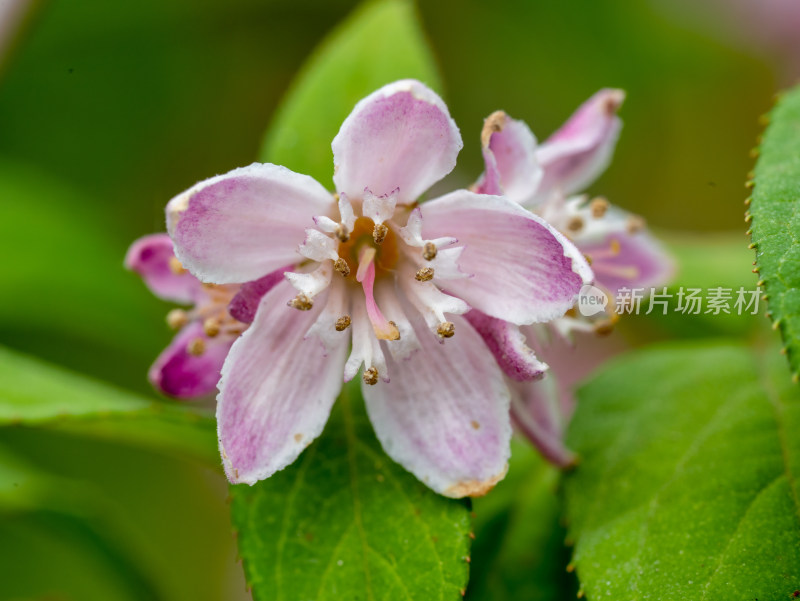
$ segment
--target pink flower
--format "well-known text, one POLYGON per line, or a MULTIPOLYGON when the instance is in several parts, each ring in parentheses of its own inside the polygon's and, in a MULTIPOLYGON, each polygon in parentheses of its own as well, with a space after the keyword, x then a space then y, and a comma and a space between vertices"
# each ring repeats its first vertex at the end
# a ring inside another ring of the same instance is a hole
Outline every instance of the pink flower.
POLYGON ((506 474, 510 435, 509 390, 501 370, 474 327, 462 316, 472 308, 515 324, 543 322, 563 315, 572 305, 583 282, 592 278, 587 264, 576 248, 544 221, 502 196, 483 196, 461 189, 418 206, 417 197, 452 170, 463 141, 441 98, 419 82, 406 80, 388 85, 358 103, 333 141, 335 195, 311 178, 271 164, 256 164, 201 182, 168 203, 167 226, 182 264, 201 280, 219 285, 236 284, 276 274, 286 275, 261 298, 249 329, 235 342, 223 368, 217 412, 220 447, 228 479, 252 484, 289 465, 321 432, 343 383, 355 376, 363 364, 362 384, 368 415, 386 452, 434 490, 452 497, 484 494, 506 474))
MULTIPOLYGON (((540 146, 527 125, 499 111, 486 118, 481 137, 486 170, 475 186, 476 191, 490 195, 502 194, 530 209, 564 234, 590 260, 597 285, 606 290, 612 301, 619 288, 647 288, 666 283, 672 275, 672 262, 657 240, 646 230, 643 219, 612 206, 604 199, 570 195, 581 191, 595 180, 609 164, 621 127, 621 122, 616 113, 625 97, 621 90, 604 89, 598 92, 582 105, 559 130, 540 146)), ((574 314, 554 320, 549 326, 518 326, 472 310, 466 317, 483 336, 509 381, 512 392, 511 410, 514 423, 537 447, 546 458, 562 467, 575 462, 575 455, 563 444, 563 433, 572 402, 562 394, 555 379, 559 373, 540 381, 545 365, 537 375, 516 368, 517 349, 532 347, 538 357, 547 357, 550 351, 548 342, 553 334, 565 336, 575 331, 606 333, 617 316, 591 321, 574 314)), ((564 363, 561 357, 552 357, 557 364, 564 363)))
POLYGON ((541 216, 570 239, 590 260, 598 284, 614 295, 619 288, 648 288, 665 282, 671 277, 673 270, 672 262, 657 240, 648 232, 642 218, 612 206, 602 198, 589 200, 581 196, 571 196, 587 187, 603 172, 609 163, 621 129, 621 122, 616 113, 625 98, 622 90, 603 89, 590 98, 544 143, 538 146, 535 137, 525 123, 511 118, 501 111, 487 117, 481 137, 486 169, 476 185, 476 191, 486 194, 503 194, 541 216))
POLYGON ((149 371, 148 377, 152 385, 168 396, 184 399, 194 399, 204 397, 215 391, 223 362, 234 340, 246 326, 232 318, 227 312, 227 306, 239 290, 239 286, 205 286, 185 270, 174 256, 172 242, 167 234, 153 234, 139 239, 132 244, 125 258, 126 267, 138 273, 156 296, 165 300, 194 307, 187 311, 176 309, 167 314, 167 322, 172 328, 179 330, 172 342, 159 356, 149 371))

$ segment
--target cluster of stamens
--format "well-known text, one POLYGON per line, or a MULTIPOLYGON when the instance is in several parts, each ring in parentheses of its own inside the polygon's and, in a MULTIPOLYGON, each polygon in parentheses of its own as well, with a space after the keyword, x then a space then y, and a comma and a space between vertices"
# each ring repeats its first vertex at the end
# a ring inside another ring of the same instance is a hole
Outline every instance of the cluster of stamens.
MULTIPOLYGON (((377 280, 388 276, 395 277, 404 270, 399 269, 397 263, 407 257, 414 262, 413 254, 400 246, 401 237, 411 248, 417 247, 423 261, 431 262, 440 254, 435 242, 419 240, 418 234, 411 240, 403 227, 398 233, 388 221, 394 212, 394 204, 386 212, 386 197, 378 198, 367 194, 362 202, 362 217, 356 217, 348 200, 337 195, 333 198, 338 204, 342 219, 338 222, 326 217, 315 218, 317 229, 307 231, 308 237, 300 253, 318 265, 317 270, 299 275, 303 282, 295 285, 300 292, 287 303, 289 307, 308 312, 314 305, 314 295, 329 284, 315 287, 307 283, 315 279, 330 282, 331 264, 334 277, 342 276, 349 288, 358 282, 363 288, 367 303, 367 312, 375 337, 379 340, 395 341, 400 339, 400 331, 397 325, 383 316, 375 300, 373 288, 377 280), (325 264, 327 257, 333 262, 325 264)), ((440 339, 452 338, 456 330, 453 322, 443 321, 430 324, 440 339)), ((435 276, 434 266, 421 266, 413 272, 414 279, 421 283, 431 282, 435 276)), ((375 385, 379 379, 378 368, 373 365, 365 365, 363 379, 366 384, 375 385)), ((335 320, 334 329, 341 333, 351 327, 353 318, 345 313, 335 320)))
MULTIPOLYGON (((227 307, 239 288, 235 286, 208 284, 202 284, 206 293, 204 301, 199 301, 191 310, 173 309, 166 316, 167 325, 174 330, 179 330, 194 321, 201 321, 205 335, 209 338, 224 336, 237 337, 244 331, 246 325, 233 318, 227 311, 227 307)), ((206 340, 200 336, 189 341, 186 349, 189 354, 200 357, 206 350, 206 340)), ((171 271, 177 275, 185 274, 186 270, 176 257, 171 257, 169 265, 171 271)))

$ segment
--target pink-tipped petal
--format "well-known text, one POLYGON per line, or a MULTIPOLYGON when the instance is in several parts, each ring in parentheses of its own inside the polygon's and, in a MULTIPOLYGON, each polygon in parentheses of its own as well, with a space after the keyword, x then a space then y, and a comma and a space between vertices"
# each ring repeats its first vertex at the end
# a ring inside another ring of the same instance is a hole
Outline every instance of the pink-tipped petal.
POLYGON ((387 356, 387 363, 392 376, 391 382, 362 387, 369 416, 386 453, 435 491, 449 497, 479 496, 489 491, 506 473, 510 442, 509 393, 502 374, 479 336, 465 320, 455 316, 455 337, 445 345, 440 344, 424 330, 422 325, 417 326, 421 349, 403 361, 387 356))
POLYGON ((366 187, 376 196, 388 195, 398 188, 397 203, 412 203, 427 189, 450 172, 456 164, 456 158, 463 145, 459 131, 441 98, 420 82, 413 80, 401 80, 385 86, 359 102, 344 122, 332 144, 335 168, 334 180, 337 190, 354 199, 361 198, 366 187))
POLYGON ((182 269, 174 255, 172 242, 167 233, 145 236, 135 241, 128 250, 125 259, 125 266, 140 275, 152 293, 162 299, 182 304, 191 304, 197 301, 202 289, 201 283, 187 271, 182 269))
POLYGON ((575 248, 542 219, 503 197, 476 194, 461 190, 421 205, 424 238, 434 238, 447 235, 455 236, 465 248, 459 260, 460 271, 473 277, 446 281, 445 291, 466 301, 471 307, 489 315, 520 325, 551 320, 564 314, 573 304, 584 281, 592 273, 575 248))
POLYGON ((511 386, 512 399, 511 408, 512 421, 519 431, 537 448, 544 458, 559 467, 565 468, 575 464, 577 457, 565 444, 563 438, 563 416, 559 413, 558 399, 554 391, 550 390, 553 383, 550 378, 538 381, 516 382, 511 386))
POLYGON ((254 483, 289 465, 321 432, 327 420, 333 403, 341 388, 346 341, 328 353, 315 337, 305 337, 319 310, 301 312, 286 306, 286 300, 294 297, 294 289, 284 280, 263 297, 254 322, 233 346, 223 368, 217 409, 218 431, 223 462, 228 479, 233 483, 254 483))
POLYGON ((555 226, 569 232, 573 242, 580 252, 590 258, 596 283, 612 293, 622 287, 633 288, 649 288, 668 284, 674 275, 675 268, 672 258, 655 237, 648 231, 642 218, 610 204, 600 197, 588 202, 585 197, 573 197, 568 199, 557 198, 543 205, 543 217, 555 226))
POLYGON ((519 327, 506 321, 486 315, 476 310, 472 310, 464 316, 480 335, 505 375, 516 381, 523 381, 541 379, 548 365, 538 360, 534 352, 526 343, 525 335, 521 333, 519 327))
POLYGON ((243 284, 238 292, 231 301, 228 307, 229 314, 235 319, 243 323, 250 323, 254 320, 256 311, 262 298, 279 283, 285 280, 285 272, 290 271, 293 266, 287 265, 257 280, 243 284))
POLYGON ((657 240, 646 231, 632 233, 622 231, 617 233, 609 233, 603 241, 592 243, 578 243, 578 247, 591 258, 597 284, 614 294, 621 288, 640 288, 647 289, 668 284, 674 275, 675 267, 668 254, 657 240))
POLYGON ((275 165, 257 163, 201 182, 172 200, 167 207, 168 229, 175 245, 176 254, 186 268, 201 280, 220 284, 246 282, 256 280, 284 265, 301 260, 296 250, 306 237, 305 229, 313 224, 313 216, 327 213, 334 208, 332 197, 321 185, 311 178, 275 165))
POLYGON ((482 150, 485 163, 485 171, 478 183, 476 191, 483 194, 504 195, 514 201, 524 205, 529 205, 533 203, 543 172, 536 159, 536 138, 529 128, 524 122, 510 118, 503 111, 498 111, 486 118, 481 136, 482 150))
POLYGON ((192 322, 180 331, 169 345, 159 356, 149 371, 148 378, 153 386, 168 396, 187 400, 205 397, 216 392, 222 366, 232 344, 232 340, 219 338, 211 339, 206 336, 201 323, 192 322), (189 344, 198 339, 202 340, 203 352, 199 356, 188 352, 189 344))
POLYGON ((624 99, 625 95, 622 90, 612 89, 603 89, 598 92, 577 109, 567 122, 544 143, 539 146, 536 155, 544 173, 537 192, 537 201, 545 200, 556 191, 565 196, 583 190, 597 178, 609 164, 618 138, 622 123, 616 114, 624 99))

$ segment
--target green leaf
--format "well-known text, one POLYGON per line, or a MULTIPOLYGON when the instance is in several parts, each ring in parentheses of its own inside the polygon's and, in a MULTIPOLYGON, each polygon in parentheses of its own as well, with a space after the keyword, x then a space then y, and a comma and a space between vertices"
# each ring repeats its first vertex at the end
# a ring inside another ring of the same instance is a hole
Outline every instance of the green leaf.
POLYGON ((789 598, 800 585, 800 442, 800 394, 790 382, 781 359, 762 365, 764 350, 751 351, 741 346, 672 344, 630 354, 615 361, 580 390, 578 407, 567 442, 582 455, 581 465, 565 481, 569 535, 575 541, 574 562, 587 599, 694 601, 733 599, 771 601, 789 598))
POLYGON ((331 143, 342 123, 358 101, 385 84, 404 78, 415 78, 438 90, 440 86, 433 58, 418 24, 412 3, 406 0, 385 0, 365 4, 343 23, 318 47, 301 72, 277 113, 260 153, 260 158, 312 176, 323 184, 329 184, 333 174, 331 143))
POLYGON ((570 553, 564 542, 566 532, 559 522, 561 510, 556 488, 558 481, 558 471, 550 465, 526 442, 514 440, 508 475, 489 495, 474 500, 474 530, 476 536, 471 556, 473 569, 466 597, 466 601, 563 601, 574 597, 577 590, 574 576, 566 572, 570 553))
POLYGON ((755 168, 754 187, 750 208, 752 240, 756 250, 756 263, 768 300, 771 318, 780 331, 786 347, 788 360, 795 380, 800 379, 800 244, 796 235, 800 228, 800 86, 781 99, 773 110, 760 149, 760 156, 755 168))
POLYGON ((0 445, 0 539, 4 542, 0 547, 0 599, 43 598, 69 598, 89 601, 111 599, 123 601, 149 601, 163 598, 150 579, 119 541, 119 532, 111 521, 108 509, 92 492, 82 488, 72 481, 38 471, 0 445))
POLYGON ((80 371, 91 372, 99 377, 143 389, 149 388, 144 377, 147 367, 173 335, 164 324, 166 304, 155 299, 138 276, 125 270, 122 263, 129 240, 116 234, 98 211, 86 209, 88 197, 39 169, 0 158, 0 197, 7 201, 0 203, 0 256, 7 258, 0 263, 0 277, 4 292, 0 297, 0 339, 7 345, 80 371))
MULTIPOLYGON (((751 299, 750 293, 756 290, 757 279, 751 271, 752 253, 744 244, 741 232, 729 233, 694 233, 658 232, 658 236, 665 244, 676 263, 676 275, 668 287, 669 309, 665 316, 659 305, 648 315, 622 319, 619 325, 630 335, 641 339, 647 332, 645 326, 655 326, 662 338, 697 338, 746 336, 763 324, 763 308, 752 315, 753 306, 738 314, 734 307, 740 289, 744 289, 746 301, 751 299), (732 290, 731 314, 720 314, 706 313, 707 304, 698 313, 676 311, 679 290, 702 289, 702 297, 707 297, 707 290, 720 287, 732 290)), ((648 303, 642 303, 643 314, 648 303)))
POLYGON ((254 486, 232 486, 232 516, 247 577, 256 601, 331 600, 458 600, 467 583, 470 521, 467 503, 438 496, 388 458, 381 449, 360 402, 357 383, 346 388, 322 436, 306 450, 293 465, 254 486))
POLYGON ((215 426, 211 417, 181 405, 151 401, 114 387, 22 355, 0 347, 0 426, 17 425, 43 427, 85 435, 108 438, 163 450, 181 452, 215 465, 219 463, 215 440, 215 426))

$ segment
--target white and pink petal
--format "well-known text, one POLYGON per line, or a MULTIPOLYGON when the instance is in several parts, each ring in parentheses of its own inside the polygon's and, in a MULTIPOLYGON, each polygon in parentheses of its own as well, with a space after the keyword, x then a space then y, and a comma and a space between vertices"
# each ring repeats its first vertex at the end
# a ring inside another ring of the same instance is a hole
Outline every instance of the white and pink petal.
POLYGON ((173 244, 168 234, 162 233, 144 236, 133 243, 127 252, 124 263, 126 267, 140 275, 152 293, 162 299, 182 304, 195 304, 203 295, 201 282, 182 267, 174 255, 173 244))
POLYGON ((387 454, 435 491, 449 497, 479 496, 488 492, 506 473, 510 450, 509 392, 502 374, 479 336, 464 319, 456 317, 457 344, 439 345, 433 336, 418 332, 421 349, 404 360, 386 359, 393 381, 375 386, 362 386, 367 410, 379 440, 387 454))
POLYGON ((317 308, 303 313, 286 306, 286 299, 294 294, 291 285, 285 281, 274 287, 262 300, 254 322, 233 346, 223 368, 217 409, 218 433, 225 471, 230 482, 254 484, 292 463, 298 456, 322 431, 342 384, 341 373, 347 346, 346 342, 327 352, 318 340, 304 336, 318 314, 317 308))
POLYGON ((476 191, 483 194, 503 195, 517 203, 530 206, 534 202, 539 184, 543 176, 543 171, 539 165, 536 156, 537 143, 534 135, 528 126, 522 121, 512 119, 502 111, 497 111, 488 117, 485 121, 481 136, 482 149, 485 165, 485 170, 476 187, 476 191))
POLYGON ((544 173, 537 192, 537 201, 547 200, 554 193, 566 196, 585 189, 603 172, 610 162, 622 125, 621 121, 616 114, 624 100, 625 94, 621 89, 602 89, 577 109, 567 122, 546 141, 537 148, 536 157, 544 173))
POLYGON ((276 165, 256 163, 199 183, 172 200, 167 207, 167 226, 175 246, 176 255, 184 266, 202 281, 217 283, 242 283, 258 279, 284 265, 301 261, 296 249, 306 238, 305 229, 313 224, 313 216, 328 214, 334 207, 331 195, 313 179, 276 165))
POLYGON ((582 285, 587 279, 591 280, 591 270, 577 249, 559 233, 542 219, 503 197, 477 194, 461 190, 426 203, 421 208, 424 237, 429 239, 452 234, 464 248, 459 261, 459 270, 471 277, 446 281, 445 291, 466 301, 471 307, 489 315, 520 325, 551 320, 562 315, 571 308, 582 285))
POLYGON ((207 337, 200 322, 193 322, 181 329, 169 345, 159 356, 148 372, 148 378, 152 385, 166 395, 176 398, 188 400, 206 397, 216 392, 222 366, 233 342, 231 339, 207 337), (189 351, 190 345, 199 339, 203 350, 199 355, 189 351))
POLYGON ((539 360, 534 352, 526 343, 526 336, 521 332, 519 327, 511 323, 482 313, 475 309, 465 315, 465 319, 469 322, 482 338, 487 347, 506 376, 515 381, 524 381, 540 379, 548 368, 546 364, 539 360))
POLYGON ((423 84, 414 80, 402 80, 387 85, 360 101, 346 119, 332 144, 335 165, 334 182, 338 191, 353 199, 361 198, 367 188, 376 196, 388 195, 399 187, 396 199, 401 205, 412 202, 454 168, 457 155, 463 145, 459 131, 441 98, 423 84))

